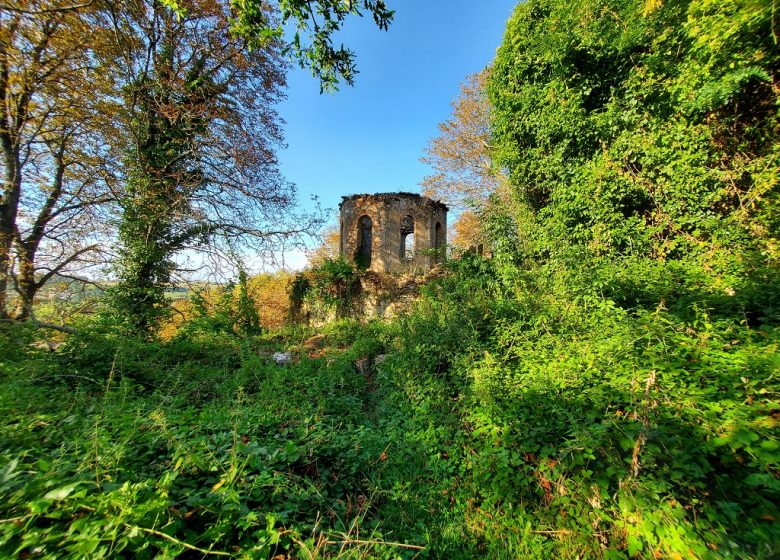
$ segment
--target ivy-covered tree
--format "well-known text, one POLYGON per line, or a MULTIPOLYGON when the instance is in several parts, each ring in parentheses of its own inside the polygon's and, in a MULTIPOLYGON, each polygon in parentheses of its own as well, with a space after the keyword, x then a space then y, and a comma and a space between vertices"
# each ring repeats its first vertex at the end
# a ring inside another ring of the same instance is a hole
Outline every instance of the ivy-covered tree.
POLYGON ((778 314, 776 282, 780 252, 780 132, 778 74, 780 67, 779 31, 773 3, 749 0, 644 2, 639 0, 530 0, 517 6, 495 61, 488 91, 493 107, 493 135, 498 163, 508 171, 515 194, 536 216, 529 232, 539 259, 564 258, 575 264, 588 260, 643 259, 653 263, 686 262, 678 269, 702 274, 702 279, 690 281, 714 297, 744 296, 747 315, 778 314))
MULTIPOLYGON (((105 4, 117 38, 116 60, 124 85, 124 126, 129 140, 127 186, 122 200, 120 282, 114 291, 114 304, 136 330, 151 331, 166 309, 164 291, 175 269, 174 256, 188 249, 215 249, 217 238, 232 253, 234 243, 257 241, 256 250, 268 250, 271 243, 311 229, 316 219, 290 216, 295 189, 277 174, 275 150, 282 142, 279 120, 272 106, 282 97, 287 55, 314 72, 324 90, 335 89, 340 80, 352 84, 354 73, 354 54, 344 47, 334 48, 331 38, 350 14, 360 15, 360 5, 352 2, 321 1, 317 2, 283 1, 273 5, 249 0, 230 3, 218 0, 137 0, 119 5, 105 4), (283 44, 283 26, 293 20, 298 28, 290 44, 283 44)), ((380 28, 386 29, 393 15, 382 1, 364 0, 361 8, 370 12, 380 28)))
POLYGON ((235 250, 238 243, 253 243, 256 251, 268 250, 274 242, 309 227, 307 220, 286 221, 294 201, 294 188, 279 176, 275 151, 283 140, 274 104, 283 96, 285 66, 278 41, 271 41, 262 48, 250 49, 248 40, 233 33, 233 18, 226 3, 201 0, 178 4, 185 10, 181 16, 156 0, 138 0, 108 7, 108 16, 118 38, 115 55, 123 87, 123 112, 121 120, 127 142, 127 182, 121 202, 119 284, 114 290, 114 305, 135 330, 152 331, 167 308, 163 294, 176 268, 174 258, 188 250, 235 250))

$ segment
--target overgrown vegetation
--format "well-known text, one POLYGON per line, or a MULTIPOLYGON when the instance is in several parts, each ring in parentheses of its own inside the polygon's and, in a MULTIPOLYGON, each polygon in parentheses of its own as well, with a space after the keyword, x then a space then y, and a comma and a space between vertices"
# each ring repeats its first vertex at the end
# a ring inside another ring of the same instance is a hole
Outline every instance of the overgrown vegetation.
POLYGON ((428 286, 414 313, 392 324, 333 323, 320 332, 324 341, 303 343, 313 331, 295 328, 243 339, 205 322, 163 344, 86 333, 72 337, 54 355, 19 343, 31 333, 9 332, 3 347, 2 435, 3 490, 1 551, 12 556, 36 550, 40 557, 173 556, 198 548, 243 557, 270 557, 288 551, 299 558, 318 554, 390 557, 575 557, 583 551, 596 557, 769 558, 778 550, 777 501, 778 330, 770 325, 755 329, 692 304, 686 313, 659 308, 627 310, 554 271, 521 273, 475 257, 464 257, 447 277, 428 286), (294 364, 279 367, 270 357, 277 350, 293 350, 298 357, 294 364), (355 363, 382 353, 387 357, 366 374, 355 363))
POLYGON ((335 258, 325 258, 318 264, 295 276, 290 285, 291 315, 297 320, 312 319, 320 322, 336 318, 345 318, 353 312, 356 304, 356 299, 360 292, 362 274, 359 265, 354 265, 342 257, 335 258))
MULTIPOLYGON (((272 335, 241 340, 231 334, 202 332, 161 344, 84 334, 73 338, 55 356, 19 348, 12 339, 4 342, 2 408, 3 412, 2 449, 0 550, 3 557, 35 556, 43 558, 170 557, 200 549, 245 557, 270 557, 291 547, 303 552, 325 546, 319 541, 321 532, 334 541, 373 535, 376 522, 363 521, 372 503, 381 447, 381 438, 364 423, 373 401, 363 377, 354 372, 353 360, 376 343, 364 343, 315 361, 307 358, 280 369, 269 356, 279 343, 272 335)), ((354 333, 343 333, 340 342, 354 342, 354 333)), ((292 331, 288 342, 301 339, 292 331)))
MULTIPOLYGON (((427 284, 411 312, 388 322, 334 321, 318 330, 300 326, 261 330, 249 280, 193 303, 196 312, 163 342, 117 330, 110 318, 82 325, 54 352, 42 349, 35 332, 19 325, 4 326, 0 344, 0 556, 27 558, 178 557, 293 558, 438 558, 771 559, 780 555, 780 443, 780 270, 778 266, 778 32, 770 3, 753 1, 528 0, 517 7, 491 73, 488 91, 492 107, 491 156, 508 172, 510 188, 479 214, 480 229, 490 238, 492 259, 468 253, 446 265, 446 273, 427 284)), ((359 273, 348 261, 327 259, 291 283, 292 306, 314 298, 335 309, 350 303, 359 273)))

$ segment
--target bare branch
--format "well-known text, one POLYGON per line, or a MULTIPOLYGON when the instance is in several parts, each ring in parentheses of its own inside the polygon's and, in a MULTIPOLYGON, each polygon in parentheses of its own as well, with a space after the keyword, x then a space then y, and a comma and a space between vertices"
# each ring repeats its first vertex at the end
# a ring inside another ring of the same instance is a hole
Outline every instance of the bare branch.
POLYGON ((49 8, 45 8, 37 10, 30 10, 18 7, 11 4, 4 3, 0 3, 0 10, 4 10, 27 15, 40 15, 54 13, 59 13, 77 10, 90 7, 94 2, 94 0, 88 0, 80 4, 75 4, 58 7, 49 8))

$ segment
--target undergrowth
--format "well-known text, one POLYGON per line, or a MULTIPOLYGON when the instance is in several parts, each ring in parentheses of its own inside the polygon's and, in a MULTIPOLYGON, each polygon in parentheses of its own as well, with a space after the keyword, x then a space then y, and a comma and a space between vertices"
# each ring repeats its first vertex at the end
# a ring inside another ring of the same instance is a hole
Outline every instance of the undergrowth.
POLYGON ((222 332, 190 331, 164 344, 94 333, 75 334, 53 354, 30 345, 33 333, 17 330, 4 332, 1 391, 0 554, 11 557, 67 558, 232 556, 237 558, 310 557, 415 558, 770 558, 778 552, 778 379, 778 330, 770 322, 753 326, 699 305, 627 307, 548 271, 502 276, 499 263, 466 256, 426 290, 413 312, 391 323, 336 322, 320 330, 293 328, 242 338, 222 332), (273 352, 293 351, 294 363, 276 365, 273 352), (380 355, 385 357, 366 370, 355 365, 380 355))

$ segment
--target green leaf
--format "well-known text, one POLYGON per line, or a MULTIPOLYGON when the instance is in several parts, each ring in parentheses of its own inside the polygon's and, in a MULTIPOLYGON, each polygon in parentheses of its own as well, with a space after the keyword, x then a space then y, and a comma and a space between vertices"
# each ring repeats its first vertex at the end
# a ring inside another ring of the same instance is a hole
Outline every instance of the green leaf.
POLYGON ((641 540, 636 535, 629 534, 627 538, 627 548, 629 556, 632 557, 638 554, 643 548, 643 544, 641 540))
POLYGON ((758 435, 750 431, 743 428, 739 428, 733 435, 733 439, 746 446, 747 446, 760 439, 758 435))
POLYGON ((44 499, 53 501, 65 499, 67 497, 73 492, 80 483, 75 483, 69 484, 50 491, 44 495, 44 499))
POLYGON ((0 478, 0 483, 4 483, 15 477, 18 473, 15 472, 16 468, 18 464, 18 458, 14 458, 4 467, 2 471, 2 475, 0 478))

